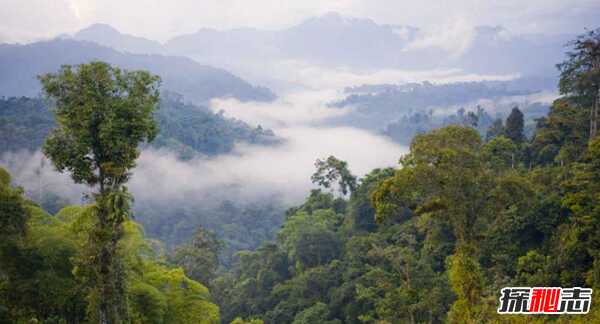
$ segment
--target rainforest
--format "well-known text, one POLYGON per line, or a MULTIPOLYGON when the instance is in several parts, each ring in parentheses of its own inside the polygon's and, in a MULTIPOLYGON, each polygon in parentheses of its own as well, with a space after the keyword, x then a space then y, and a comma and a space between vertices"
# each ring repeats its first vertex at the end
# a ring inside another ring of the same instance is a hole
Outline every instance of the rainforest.
MULTIPOLYGON (((46 29, 9 19, 0 29, 0 323, 396 324, 397 323, 600 323, 600 32, 590 14, 600 13, 600 6, 579 0, 571 5, 579 9, 562 18, 563 6, 552 3, 523 12, 522 21, 535 20, 536 28, 507 19, 523 4, 481 5, 482 17, 499 24, 495 27, 482 24, 474 7, 460 2, 454 10, 476 24, 450 20, 446 29, 417 6, 423 28, 400 24, 418 22, 400 14, 386 15, 348 4, 333 7, 363 18, 332 12, 298 18, 291 8, 267 9, 262 2, 244 15, 206 2, 205 7, 221 10, 220 21, 198 12, 199 22, 220 28, 197 28, 190 13, 163 3, 145 13, 132 4, 112 4, 112 11, 75 1, 64 10, 62 21, 48 20, 46 29), (505 287, 561 287, 591 289, 587 312, 552 314, 505 314, 500 309, 505 287), (182 19, 178 25, 156 18, 167 29, 139 25, 145 16, 182 19), (230 28, 217 22, 244 18, 259 27, 230 28), (136 24, 113 13, 118 7, 130 13, 136 24), (138 35, 125 34, 101 19, 138 35), (272 14, 253 16, 258 7, 272 14), (277 18, 295 22, 276 25, 277 18)), ((53 10, 25 0, 27 8, 42 15, 53 10)), ((0 6, 21 16, 23 11, 10 1, 0 6)))

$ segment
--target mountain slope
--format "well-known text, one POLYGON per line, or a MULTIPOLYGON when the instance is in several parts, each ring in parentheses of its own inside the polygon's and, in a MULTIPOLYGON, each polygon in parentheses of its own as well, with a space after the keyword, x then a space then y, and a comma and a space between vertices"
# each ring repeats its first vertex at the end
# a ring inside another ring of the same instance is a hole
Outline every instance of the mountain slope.
MULTIPOLYGON (((179 157, 185 159, 201 156, 213 156, 231 152, 236 143, 245 143, 261 145, 274 145, 282 141, 272 131, 261 127, 253 127, 242 121, 226 117, 219 113, 214 113, 208 108, 185 103, 181 97, 175 94, 163 93, 159 107, 154 116, 159 126, 159 135, 149 146, 158 149, 166 149, 174 153, 179 157)), ((16 152, 22 150, 34 151, 40 149, 51 129, 56 127, 54 116, 42 98, 12 97, 10 98, 0 98, 0 156, 6 152, 16 152)))
POLYGON ((253 86, 245 81, 224 70, 202 65, 190 59, 181 57, 154 55, 143 55, 124 53, 90 42, 71 40, 56 40, 41 42, 25 45, 0 45, 0 96, 35 96, 39 94, 40 86, 35 77, 40 74, 57 71, 62 64, 78 64, 96 60, 101 60, 129 70, 144 69, 162 77, 162 88, 184 95, 186 99, 199 103, 204 103, 213 98, 220 97, 233 97, 243 101, 253 100, 262 101, 268 101, 274 99, 274 94, 267 88, 253 86))

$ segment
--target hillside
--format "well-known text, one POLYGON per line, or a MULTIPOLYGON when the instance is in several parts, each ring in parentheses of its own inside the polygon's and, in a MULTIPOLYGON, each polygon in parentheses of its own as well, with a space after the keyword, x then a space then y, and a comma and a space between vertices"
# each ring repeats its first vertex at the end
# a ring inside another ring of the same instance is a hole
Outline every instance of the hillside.
POLYGON ((61 65, 66 64, 74 65, 95 60, 101 60, 131 70, 143 69, 162 76, 162 89, 180 93, 190 100, 199 103, 204 103, 213 98, 220 97, 232 97, 244 101, 254 100, 259 101, 269 101, 274 99, 275 95, 267 88, 254 86, 230 73, 224 70, 198 64, 190 59, 181 57, 154 55, 144 55, 124 53, 90 42, 62 39, 40 42, 24 45, 0 45, 0 96, 38 96, 41 87, 35 77, 40 74, 56 71, 61 65))
MULTIPOLYGON (((262 145, 272 145, 277 143, 281 140, 271 131, 260 127, 253 127, 241 121, 226 117, 221 114, 214 113, 208 108, 185 103, 181 97, 174 94, 165 94, 155 115, 159 128, 159 135, 150 146, 157 149, 164 148, 176 153, 180 158, 187 159, 199 156, 212 156, 230 152, 236 143, 246 143, 262 145)), ((55 127, 54 116, 43 100, 35 98, 20 97, 0 98, 0 153, 13 152, 25 149, 31 151, 39 150, 50 130, 55 127)))

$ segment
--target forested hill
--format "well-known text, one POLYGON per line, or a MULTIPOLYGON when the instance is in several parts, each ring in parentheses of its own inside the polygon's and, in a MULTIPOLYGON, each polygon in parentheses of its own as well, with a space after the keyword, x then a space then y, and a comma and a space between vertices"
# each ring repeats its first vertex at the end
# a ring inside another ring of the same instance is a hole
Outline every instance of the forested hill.
POLYGON ((497 313, 500 290, 504 287, 590 287, 597 291, 600 283, 600 136, 590 137, 590 99, 598 93, 596 88, 579 96, 568 93, 553 104, 547 116, 539 120, 532 140, 525 138, 522 113, 516 109, 498 125, 498 131, 484 140, 473 127, 453 125, 417 135, 396 169, 375 169, 359 180, 350 173, 345 162, 332 157, 315 164, 319 167, 311 179, 329 189, 350 189, 349 197, 337 197, 327 191, 313 190, 302 205, 288 210, 286 220, 274 241, 266 243, 256 251, 241 253, 235 268, 212 281, 211 289, 220 306, 222 319, 226 323, 238 316, 261 319, 266 323, 332 323, 600 323, 600 310, 597 296, 593 297, 589 314, 545 317, 538 315, 503 316, 497 313))
MULTIPOLYGON (((556 88, 556 81, 551 78, 519 78, 508 81, 478 81, 468 82, 434 83, 426 81, 401 84, 380 84, 349 87, 345 89, 345 98, 330 104, 341 109, 352 108, 350 113, 338 118, 337 122, 344 123, 363 128, 380 130, 392 135, 394 139, 403 143, 408 144, 417 130, 426 131, 447 123, 440 121, 432 123, 430 119, 443 119, 460 110, 479 111, 480 101, 482 108, 492 115, 487 118, 495 118, 503 115, 518 104, 527 118, 531 119, 542 117, 547 113, 549 104, 534 97, 554 92, 556 88), (415 119, 408 125, 400 125, 401 132, 389 132, 390 128, 399 128, 398 124, 405 124, 406 119, 415 119), (407 132, 406 127, 416 130, 407 132), (421 125, 426 121, 428 125, 421 125), (524 99, 529 96, 533 99, 524 99)), ((484 135, 489 124, 479 127, 484 135)))
POLYGON ((274 99, 275 95, 267 88, 254 86, 230 73, 224 70, 202 65, 184 57, 153 55, 139 55, 120 52, 91 42, 72 40, 58 39, 25 45, 18 45, 0 44, 0 96, 37 96, 41 89, 36 77, 41 74, 56 71, 61 65, 66 64, 74 65, 95 60, 99 60, 120 66, 121 68, 135 70, 144 69, 161 76, 163 89, 183 94, 187 100, 202 103, 216 97, 232 97, 244 101, 248 100, 267 101, 274 99))
MULTIPOLYGON (((214 113, 208 108, 185 103, 181 96, 165 92, 155 116, 160 128, 159 134, 151 146, 155 148, 165 148, 177 153, 180 158, 186 159, 198 156, 206 155, 210 156, 230 152, 235 143, 243 142, 247 143, 269 145, 278 143, 280 139, 270 130, 258 126, 254 127, 247 124, 242 121, 226 117, 220 113, 214 113)), ((0 98, 0 154, 9 151, 15 152, 25 149, 32 151, 39 149, 43 143, 51 129, 55 127, 55 123, 53 114, 42 99, 23 97, 12 97, 10 98, 0 98)))
MULTIPOLYGON (((550 83, 544 79, 537 79, 533 82, 522 82, 528 79, 519 79, 508 81, 484 81, 460 82, 441 84, 437 84, 425 81, 420 83, 366 85, 345 88, 346 98, 334 104, 340 107, 352 105, 362 106, 366 109, 389 110, 395 106, 398 110, 407 107, 447 106, 465 103, 478 99, 508 96, 526 95, 535 93, 543 88, 556 89, 556 84, 544 85, 543 81, 550 83)), ((555 82, 551 78, 549 82, 555 82)))

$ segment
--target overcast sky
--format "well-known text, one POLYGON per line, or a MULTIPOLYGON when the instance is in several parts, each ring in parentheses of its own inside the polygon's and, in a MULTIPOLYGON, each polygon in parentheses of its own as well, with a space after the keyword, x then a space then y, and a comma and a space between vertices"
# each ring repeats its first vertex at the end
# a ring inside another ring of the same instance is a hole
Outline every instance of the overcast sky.
POLYGON ((192 32, 203 27, 222 29, 242 27, 254 27, 266 29, 277 29, 293 25, 309 17, 330 12, 337 12, 345 16, 370 18, 379 23, 410 25, 434 30, 439 25, 446 26, 454 22, 472 25, 501 25, 516 33, 562 33, 579 33, 586 27, 595 27, 600 21, 600 1, 596 0, 458 0, 454 1, 432 0, 256 0, 0 0, 0 42, 26 42, 51 37, 61 33, 70 33, 96 22, 108 23, 123 32, 162 41, 179 34, 192 32))

